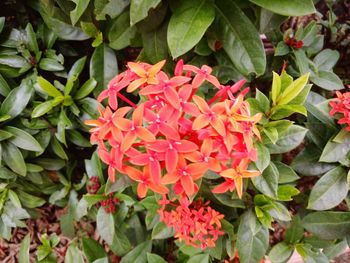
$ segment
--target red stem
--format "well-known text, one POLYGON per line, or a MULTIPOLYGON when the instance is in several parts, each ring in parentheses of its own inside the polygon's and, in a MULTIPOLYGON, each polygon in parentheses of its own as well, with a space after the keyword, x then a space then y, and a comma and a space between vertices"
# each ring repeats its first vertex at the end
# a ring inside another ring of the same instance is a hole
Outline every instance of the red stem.
POLYGON ((124 96, 118 92, 117 94, 117 98, 118 97, 122 100, 127 103, 131 106, 135 108, 137 108, 137 105, 124 96))

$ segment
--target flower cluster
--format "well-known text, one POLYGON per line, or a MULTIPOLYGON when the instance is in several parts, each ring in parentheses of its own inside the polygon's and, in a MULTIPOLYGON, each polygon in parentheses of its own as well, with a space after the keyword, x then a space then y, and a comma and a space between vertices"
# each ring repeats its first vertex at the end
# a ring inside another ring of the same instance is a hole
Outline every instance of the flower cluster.
POLYGON ((106 199, 99 201, 98 206, 100 206, 104 207, 105 211, 108 213, 115 213, 116 209, 116 205, 119 204, 120 200, 118 198, 114 198, 113 193, 109 193, 111 194, 108 194, 106 199))
POLYGON ((255 124, 261 119, 261 113, 251 116, 249 104, 244 99, 247 88, 236 96, 232 95, 241 88, 245 82, 241 80, 232 86, 223 86, 211 73, 212 69, 205 65, 200 68, 190 65, 185 65, 181 59, 175 69, 174 77, 170 78, 161 69, 166 61, 160 62, 153 66, 145 63, 128 62, 128 69, 111 80, 107 89, 102 92, 98 98, 99 102, 108 98, 109 105, 104 109, 100 108, 100 117, 96 120, 87 120, 87 124, 93 126, 91 130, 91 142, 97 144, 99 156, 108 166, 108 173, 111 181, 115 181, 116 171, 125 174, 138 183, 137 193, 141 198, 146 196, 148 189, 160 194, 167 194, 169 190, 168 185, 172 185, 176 195, 193 196, 198 190, 197 182, 209 169, 219 174, 224 178, 224 182, 213 189, 216 194, 235 190, 241 198, 243 190, 242 179, 258 176, 260 172, 247 169, 250 162, 256 160, 256 151, 253 144, 255 138, 260 139, 260 134, 255 124), (216 95, 207 102, 197 94, 198 88, 206 81, 210 83, 217 89, 216 95), (122 95, 121 91, 126 89, 128 93, 137 91, 141 98, 139 105, 135 104, 122 95), (118 107, 118 97, 131 105, 126 107, 118 107))
POLYGON ((292 37, 293 38, 288 37, 285 39, 285 43, 289 46, 293 48, 298 49, 302 48, 304 43, 302 42, 304 41, 298 40, 296 39, 292 37))
POLYGON ((164 196, 162 200, 158 203, 162 206, 158 211, 160 216, 160 220, 175 230, 175 237, 181 241, 182 240, 187 244, 203 249, 207 247, 214 247, 215 243, 219 236, 225 234, 221 230, 221 223, 220 221, 224 216, 210 207, 208 206, 209 202, 203 203, 202 199, 190 203, 186 197, 180 198, 179 202, 175 201, 171 202, 164 196))
POLYGON ((90 180, 88 180, 86 188, 87 188, 87 192, 90 194, 96 194, 98 191, 100 187, 100 184, 98 176, 94 176, 90 178, 88 179, 90 180))
POLYGON ((347 125, 346 130, 350 132, 350 92, 342 93, 338 91, 336 92, 337 98, 329 102, 330 107, 332 107, 331 112, 330 110, 330 115, 333 116, 336 114, 338 114, 342 117, 338 120, 338 124, 345 124, 347 125))

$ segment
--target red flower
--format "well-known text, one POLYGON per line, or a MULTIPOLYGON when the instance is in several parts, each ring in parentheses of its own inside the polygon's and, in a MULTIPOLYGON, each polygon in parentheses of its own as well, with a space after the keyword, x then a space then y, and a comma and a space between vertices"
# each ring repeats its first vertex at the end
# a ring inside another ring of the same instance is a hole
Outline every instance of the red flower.
POLYGON ((330 108, 331 106, 330 115, 338 117, 338 124, 346 124, 347 126, 345 129, 350 132, 350 92, 346 92, 342 94, 341 92, 337 91, 336 92, 337 98, 336 98, 329 102, 330 108))

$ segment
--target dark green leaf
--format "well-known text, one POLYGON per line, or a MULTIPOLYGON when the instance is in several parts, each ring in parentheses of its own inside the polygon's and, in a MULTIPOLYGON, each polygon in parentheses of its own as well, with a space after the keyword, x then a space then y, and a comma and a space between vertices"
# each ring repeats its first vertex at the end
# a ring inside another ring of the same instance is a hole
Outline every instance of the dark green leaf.
POLYGON ((17 190, 17 193, 20 200, 23 206, 29 208, 34 208, 39 207, 45 204, 46 202, 47 201, 39 197, 32 195, 20 190, 17 190))
POLYGON ((147 263, 147 252, 151 252, 152 246, 152 241, 146 241, 138 245, 125 256, 124 256, 120 262, 121 263, 132 263, 130 262, 137 263, 147 263))
POLYGON ((151 63, 156 63, 168 57, 168 48, 166 40, 167 38, 167 24, 165 24, 158 28, 153 31, 142 33, 142 38, 143 42, 144 50, 148 59, 149 59, 151 63))
POLYGON ((209 260, 209 254, 197 254, 199 255, 195 255, 191 257, 190 258, 186 263, 207 263, 211 262, 209 260))
POLYGON ((268 148, 265 147, 262 143, 258 142, 256 142, 255 145, 254 145, 257 152, 257 161, 255 161, 255 163, 260 172, 263 172, 265 169, 270 163, 270 154, 268 148))
POLYGON ((347 134, 342 143, 333 142, 331 138, 324 148, 320 157, 319 161, 321 162, 325 162, 329 163, 341 161, 345 159, 347 155, 347 154, 350 150, 350 134, 347 134))
POLYGON ((288 130, 281 135, 276 143, 277 144, 267 144, 267 146, 270 150, 270 153, 275 154, 284 153, 290 151, 300 145, 300 144, 303 140, 306 134, 307 130, 307 129, 297 125, 293 125, 288 128, 288 130))
POLYGON ((33 90, 31 82, 28 80, 23 80, 20 86, 12 90, 3 102, 0 109, 0 115, 4 115, 7 114, 11 116, 12 119, 21 113, 22 113, 24 109, 27 105, 32 95, 33 90))
POLYGON ((119 17, 115 19, 110 29, 108 34, 108 38, 110 42, 109 46, 114 49, 117 50, 123 49, 131 44, 131 40, 135 37, 136 33, 136 27, 134 26, 130 26, 130 20, 129 13, 127 12, 122 13, 119 17))
POLYGON ((223 48, 226 52, 239 72, 245 75, 253 72, 260 76, 264 73, 266 65, 266 59, 263 45, 258 32, 253 24, 240 8, 232 1, 216 1, 216 10, 219 17, 219 24, 217 25, 218 35, 222 43, 223 48))
POLYGON ((27 66, 28 64, 27 60, 20 56, 16 55, 0 55, 0 64, 6 65, 11 67, 14 68, 23 68, 27 66))
POLYGON ((282 263, 287 262, 287 261, 292 255, 294 250, 292 246, 288 245, 284 242, 280 242, 273 247, 269 253, 268 256, 272 263, 282 263))
POLYGON ((293 182, 299 179, 299 177, 291 167, 283 163, 279 162, 274 162, 274 163, 276 167, 279 172, 279 184, 288 183, 293 182))
POLYGON ((162 0, 131 0, 130 11, 130 24, 133 25, 147 17, 148 15, 149 10, 153 8, 156 8, 157 6, 161 1, 162 0))
POLYGON ((298 16, 307 15, 316 12, 315 8, 313 4, 312 0, 295 0, 291 1, 285 0, 277 0, 279 1, 271 0, 248 0, 264 8, 276 13, 286 16, 298 16))
POLYGON ((90 63, 90 77, 94 78, 97 82, 97 86, 94 93, 95 95, 102 91, 102 90, 107 88, 108 83, 114 76, 118 74, 118 66, 115 54, 113 50, 108 47, 104 44, 97 47, 92 55, 90 63))
POLYGON ((12 91, 11 90, 8 84, 1 74, 0 75, 0 94, 5 97, 9 95, 8 94, 12 91))
POLYGON ((346 170, 339 166, 324 174, 313 187, 310 195, 307 209, 320 210, 326 210, 334 207, 338 205, 347 195, 348 191, 348 187, 346 177, 346 170))
POLYGON ((320 70, 317 74, 313 75, 310 76, 310 80, 315 84, 320 87, 324 89, 329 90, 331 91, 344 89, 344 86, 340 78, 334 73, 330 71, 326 71, 320 70))
POLYGON ((4 161, 8 166, 11 170, 22 176, 26 176, 27 172, 25 162, 21 152, 14 144, 10 143, 3 142, 2 144, 3 156, 2 156, 4 161))
POLYGON ((334 239, 341 238, 345 237, 350 234, 350 212, 340 212, 326 211, 324 212, 317 212, 311 213, 304 217, 302 221, 304 227, 310 232, 320 238, 327 239, 334 239))
POLYGON ((116 232, 114 236, 113 243, 110 247, 113 252, 114 253, 119 256, 123 256, 128 252, 129 252, 132 247, 129 240, 127 236, 117 228, 116 227, 116 232))
POLYGON ((3 129, 13 135, 10 139, 9 141, 13 144, 20 148, 25 149, 31 151, 35 151, 40 152, 44 149, 42 149, 40 144, 36 141, 34 137, 33 137, 28 133, 23 130, 10 126, 8 126, 3 129))
POLYGON ((237 235, 236 248, 237 248, 239 257, 242 263, 258 263, 266 253, 268 246, 268 239, 269 235, 268 233, 268 229, 260 225, 255 216, 250 209, 244 213, 241 218, 239 226, 237 235))
POLYGON ((164 223, 162 222, 158 222, 155 226, 152 231, 152 239, 165 239, 173 236, 175 233, 174 229, 169 227, 164 223))
POLYGON ((95 260, 101 258, 103 258, 107 256, 107 254, 101 244, 92 238, 84 237, 82 239, 82 244, 84 253, 89 263, 91 263, 95 260))
POLYGON ((176 9, 170 19, 168 27, 167 36, 167 40, 170 51, 174 59, 184 54, 195 46, 200 40, 210 25, 214 21, 215 15, 215 10, 213 5, 205 0, 193 0, 191 1, 182 1, 179 3, 180 7, 176 9))
POLYGON ((36 158, 35 160, 35 164, 36 163, 44 168, 44 169, 52 171, 56 171, 59 170, 65 166, 65 162, 63 160, 59 159, 41 158, 36 158))
POLYGON ((115 18, 123 12, 126 7, 130 4, 130 0, 110 0, 106 1, 95 1, 95 7, 96 19, 99 20, 104 20, 106 15, 108 15, 113 19, 115 18))
POLYGON ((2 32, 5 22, 5 17, 0 17, 0 34, 2 32))
POLYGON ((39 51, 39 49, 36 37, 36 35, 31 24, 29 22, 26 27, 26 31, 27 35, 29 49, 35 53, 36 55, 39 51))
POLYGON ((340 56, 338 51, 329 49, 325 49, 318 53, 313 60, 318 69, 319 70, 330 71, 336 64, 340 56))
POLYGON ((268 196, 275 198, 277 197, 278 181, 279 176, 279 172, 276 167, 273 163, 270 163, 267 167, 262 174, 262 175, 252 178, 252 181, 255 187, 261 192, 268 196))
POLYGON ((286 236, 285 234, 286 240, 286 241, 292 244, 296 244, 297 243, 303 238, 304 234, 304 229, 301 223, 301 219, 300 219, 299 215, 294 215, 292 219, 291 225, 286 231, 286 236))

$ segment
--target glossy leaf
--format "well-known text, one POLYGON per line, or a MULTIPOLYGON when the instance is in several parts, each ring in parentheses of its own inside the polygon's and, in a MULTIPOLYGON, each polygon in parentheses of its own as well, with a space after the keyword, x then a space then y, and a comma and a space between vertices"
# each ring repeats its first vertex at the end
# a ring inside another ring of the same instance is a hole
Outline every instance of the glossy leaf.
POLYGON ((160 0, 131 0, 130 9, 130 24, 133 25, 147 17, 150 9, 157 7, 157 5, 162 1, 160 0))
POLYGON ((97 84, 96 80, 92 78, 88 80, 87 80, 79 90, 75 93, 74 98, 75 99, 77 100, 82 99, 89 95, 95 88, 97 84))
POLYGON ((72 0, 76 5, 75 9, 70 12, 70 16, 72 23, 73 27, 75 25, 82 15, 88 6, 90 1, 91 0, 72 0))
POLYGON ((53 107, 54 105, 53 100, 49 100, 49 101, 44 102, 38 105, 33 109, 32 114, 32 118, 37 118, 45 114, 50 111, 53 107))
POLYGON ((157 29, 153 31, 148 32, 144 32, 142 35, 144 50, 148 59, 153 63, 156 63, 160 61, 168 56, 168 48, 166 38, 167 40, 167 24, 164 24, 164 25, 157 29))
POLYGON ((25 163, 23 156, 21 152, 14 144, 10 143, 4 143, 2 144, 3 156, 2 156, 4 161, 8 166, 11 170, 22 176, 26 176, 27 172, 26 166, 25 163))
POLYGON ((121 263, 127 263, 131 262, 136 263, 147 263, 147 252, 151 252, 152 246, 152 242, 150 241, 146 241, 138 245, 126 255, 124 256, 120 262, 121 263))
POLYGON ((295 1, 281 0, 276 1, 274 0, 248 0, 258 5, 275 13, 277 13, 286 16, 298 16, 307 15, 316 12, 315 8, 313 4, 312 0, 293 0, 295 1))
POLYGON ((287 262, 288 259, 292 256, 293 252, 293 247, 289 245, 288 245, 284 242, 280 242, 273 247, 269 253, 268 256, 272 263, 282 263, 287 262))
POLYGON ((60 71, 64 70, 64 66, 58 61, 56 59, 48 58, 44 58, 40 60, 39 65, 40 69, 47 71, 60 71))
POLYGON ((147 262, 150 263, 166 263, 166 262, 163 258, 156 254, 151 253, 147 253, 147 262))
POLYGON ((114 51, 104 44, 97 47, 92 55, 90 63, 90 77, 94 78, 97 82, 97 86, 95 90, 94 94, 98 94, 102 90, 107 88, 108 83, 118 72, 118 66, 116 58, 114 51))
POLYGON ((309 74, 304 74, 304 75, 300 77, 294 81, 287 87, 286 87, 277 99, 277 104, 280 105, 288 104, 291 101, 298 96, 298 95, 305 87, 307 83, 309 78, 309 74))
POLYGON ((114 219, 112 214, 106 212, 104 208, 105 207, 100 207, 97 213, 96 220, 97 231, 104 241, 105 240, 108 244, 112 244, 115 233, 115 224, 114 219))
POLYGON ((268 247, 268 236, 269 236, 267 228, 261 226, 254 215, 251 210, 244 212, 241 218, 239 226, 237 235, 236 248, 237 248, 239 257, 242 263, 258 263, 262 259, 266 252, 268 247))
POLYGON ((174 235, 175 233, 174 229, 173 228, 169 228, 165 223, 161 222, 160 222, 156 224, 152 231, 152 239, 165 239, 170 237, 174 235))
POLYGON ((108 38, 110 42, 109 46, 114 49, 117 50, 123 49, 131 44, 131 40, 135 37, 136 31, 136 27, 134 26, 130 26, 130 20, 129 13, 125 12, 122 14, 114 20, 108 34, 108 38))
POLYGON ((278 183, 279 173, 276 167, 273 163, 270 163, 264 171, 261 176, 259 176, 252 178, 252 181, 255 187, 261 192, 268 196, 273 197, 277 197, 277 193, 278 183))
POLYGON ((307 209, 320 210, 326 210, 334 207, 344 200, 348 192, 348 188, 346 176, 347 174, 344 168, 338 166, 325 174, 321 177, 313 187, 310 194, 308 205, 307 209))
POLYGON ((350 150, 350 134, 346 134, 346 136, 344 139, 342 143, 338 143, 331 140, 329 140, 323 150, 319 160, 321 162, 326 162, 328 163, 337 162, 345 159, 347 155, 350 150))
POLYGON ((318 70, 331 71, 336 64, 339 59, 340 56, 338 51, 329 49, 325 49, 318 53, 313 60, 318 69, 318 70))
POLYGON ((173 58, 176 58, 184 54, 194 47, 200 40, 210 25, 214 21, 215 15, 215 10, 213 5, 209 2, 205 0, 201 0, 185 1, 184 0, 179 3, 179 7, 175 11, 171 17, 169 22, 167 34, 167 40, 170 51, 173 58))
POLYGON ((4 128, 4 130, 12 134, 13 138, 12 136, 9 141, 13 144, 20 148, 25 149, 30 151, 34 151, 41 152, 42 150, 41 145, 37 142, 35 138, 33 137, 28 133, 23 130, 10 126, 8 126, 4 128))
POLYGON ((341 212, 325 211, 323 212, 317 212, 311 213, 304 217, 302 221, 303 225, 305 229, 313 234, 318 237, 324 239, 333 239, 342 238, 350 234, 350 212, 341 212))
POLYGON ((268 148, 263 145, 262 143, 258 142, 254 144, 257 151, 257 160, 255 163, 260 172, 263 172, 270 162, 270 154, 268 148))
POLYGON ((328 90, 332 91, 335 90, 340 90, 344 88, 343 84, 340 78, 334 73, 330 71, 319 70, 317 74, 313 75, 311 75, 310 79, 313 83, 322 88, 328 90))
POLYGON ((234 1, 216 1, 216 11, 219 19, 219 23, 217 26, 218 31, 217 33, 222 43, 223 49, 224 49, 239 72, 247 76, 250 73, 256 73, 257 75, 261 75, 265 72, 266 62, 265 52, 258 32, 253 24, 240 8, 236 5, 234 1))

